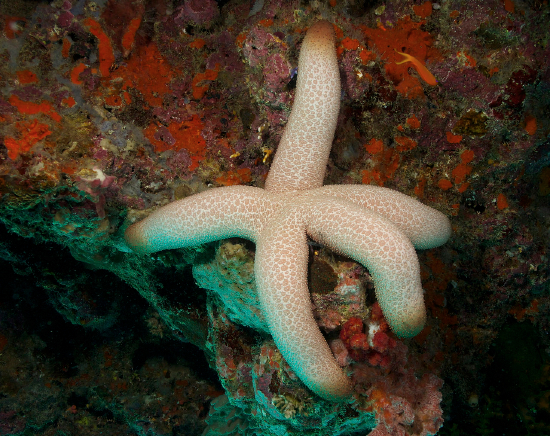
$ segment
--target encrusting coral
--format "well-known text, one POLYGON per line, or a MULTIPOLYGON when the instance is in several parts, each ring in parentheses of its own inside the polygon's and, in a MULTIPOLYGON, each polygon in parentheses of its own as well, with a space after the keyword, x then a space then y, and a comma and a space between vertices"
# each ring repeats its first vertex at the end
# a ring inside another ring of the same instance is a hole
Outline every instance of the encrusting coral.
POLYGON ((321 20, 310 28, 302 45, 295 103, 264 189, 245 186, 236 186, 213 189, 167 205, 126 230, 126 241, 136 251, 146 253, 194 245, 231 237, 243 237, 256 243, 255 274, 260 304, 275 343, 290 366, 310 389, 327 400, 340 401, 351 396, 351 384, 334 358, 313 317, 307 283, 308 237, 358 261, 367 267, 373 278, 379 303, 392 330, 400 337, 413 337, 423 328, 426 314, 415 247, 424 249, 439 246, 450 237, 450 222, 444 215, 403 194, 388 189, 370 186, 321 186, 337 122, 340 99, 340 84, 332 24, 321 20))

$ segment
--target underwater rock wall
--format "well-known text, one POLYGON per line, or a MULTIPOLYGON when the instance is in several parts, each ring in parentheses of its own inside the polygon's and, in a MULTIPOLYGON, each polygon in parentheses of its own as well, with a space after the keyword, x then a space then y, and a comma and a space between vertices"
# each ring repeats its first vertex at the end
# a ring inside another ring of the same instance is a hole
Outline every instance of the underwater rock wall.
POLYGON ((116 434, 215 434, 216 411, 228 401, 239 420, 234 426, 243 434, 310 434, 321 426, 327 435, 390 434, 470 434, 501 426, 517 433, 544 434, 548 432, 549 349, 550 124, 549 5, 539 0, 338 2, 263 1, 110 1, 58 0, 51 2, 23 1, 1 2, 0 13, 0 266, 5 281, 0 302, 0 434, 116 434), (255 247, 241 239, 141 257, 128 251, 122 237, 129 223, 170 202, 215 187, 241 184, 262 187, 294 100, 299 49, 306 29, 321 18, 334 23, 342 88, 341 111, 324 184, 370 184, 392 188, 416 198, 451 217, 454 235, 445 246, 418 254, 429 317, 425 329, 412 340, 401 341, 390 333, 374 298, 372 280, 365 267, 311 243, 309 279, 314 314, 339 364, 346 369, 354 385, 354 403, 333 405, 311 394, 292 372, 265 331, 251 272, 255 247), (521 342, 528 334, 525 361, 503 359, 499 350, 521 342), (523 387, 515 397, 489 375, 502 370, 523 387), (542 370, 531 369, 529 382, 514 374, 534 359, 542 370))

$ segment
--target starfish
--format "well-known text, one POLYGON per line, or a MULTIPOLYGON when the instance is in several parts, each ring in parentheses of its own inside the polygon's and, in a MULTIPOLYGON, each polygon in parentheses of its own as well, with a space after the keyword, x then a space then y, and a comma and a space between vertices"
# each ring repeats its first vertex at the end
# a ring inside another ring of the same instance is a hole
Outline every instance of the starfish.
POLYGON ((418 263, 415 248, 426 249, 444 244, 450 236, 450 222, 446 216, 406 195, 386 188, 364 185, 344 185, 322 186, 324 176, 338 118, 341 91, 333 25, 323 20, 313 25, 306 34, 299 54, 299 72, 294 104, 263 189, 249 186, 235 186, 215 188, 166 205, 126 230, 125 239, 135 252, 147 253, 196 245, 237 236, 256 243, 254 272, 261 309, 275 343, 292 369, 308 388, 320 396, 331 401, 345 401, 352 393, 351 383, 337 363, 313 316, 307 281, 308 237, 363 264, 373 277, 377 299, 392 330, 400 337, 413 337, 423 328, 426 316, 418 263))

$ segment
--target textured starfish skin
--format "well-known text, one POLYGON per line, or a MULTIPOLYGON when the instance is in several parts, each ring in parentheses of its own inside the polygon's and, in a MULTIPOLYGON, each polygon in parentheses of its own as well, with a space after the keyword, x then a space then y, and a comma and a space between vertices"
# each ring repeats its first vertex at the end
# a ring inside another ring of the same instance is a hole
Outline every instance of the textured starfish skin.
POLYGON ((449 220, 442 214, 405 195, 389 189, 363 185, 321 186, 332 142, 339 109, 340 87, 332 24, 320 21, 309 29, 300 52, 299 74, 295 102, 264 189, 242 186, 216 188, 170 204, 156 211, 144 220, 129 227, 126 232, 126 241, 136 251, 148 253, 162 250, 191 246, 231 237, 243 237, 256 243, 255 274, 260 305, 275 343, 293 370, 312 391, 329 400, 344 400, 351 395, 351 384, 335 360, 313 317, 307 281, 308 237, 365 265, 373 277, 377 299, 390 326, 399 337, 415 336, 423 327, 426 315, 415 247, 425 249, 445 244, 451 233, 449 220))

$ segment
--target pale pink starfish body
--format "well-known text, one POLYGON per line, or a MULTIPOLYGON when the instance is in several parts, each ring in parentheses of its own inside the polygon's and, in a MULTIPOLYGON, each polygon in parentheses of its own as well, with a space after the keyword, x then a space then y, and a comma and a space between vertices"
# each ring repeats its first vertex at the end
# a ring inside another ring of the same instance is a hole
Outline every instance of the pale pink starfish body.
POLYGON ((172 203, 156 211, 144 220, 129 227, 126 232, 126 240, 134 250, 149 253, 162 250, 192 246, 229 237, 243 237, 256 243, 255 274, 259 299, 267 324, 277 346, 292 369, 311 390, 328 400, 344 400, 351 395, 351 383, 335 360, 313 317, 307 281, 308 237, 365 265, 373 277, 377 298, 389 325, 399 337, 415 336, 424 326, 426 316, 417 257, 415 248, 431 248, 445 243, 451 232, 449 220, 441 213, 401 193, 381 187, 355 185, 321 186, 339 114, 340 84, 332 24, 322 21, 312 26, 307 33, 300 52, 298 81, 294 105, 267 179, 265 189, 243 186, 216 188, 172 203))

